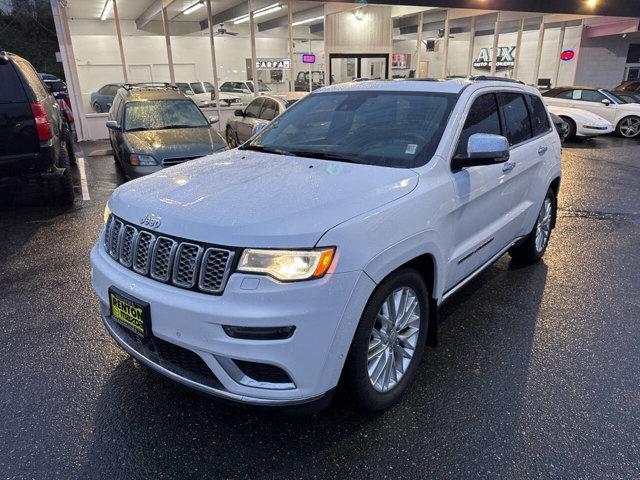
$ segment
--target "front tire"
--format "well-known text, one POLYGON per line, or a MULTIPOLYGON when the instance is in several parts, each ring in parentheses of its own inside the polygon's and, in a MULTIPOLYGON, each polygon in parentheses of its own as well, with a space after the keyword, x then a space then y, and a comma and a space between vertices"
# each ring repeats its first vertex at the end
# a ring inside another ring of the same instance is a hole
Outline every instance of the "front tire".
POLYGON ((426 340, 429 307, 428 309, 429 296, 424 281, 418 272, 410 268, 403 268, 393 273, 384 280, 373 293, 365 308, 355 334, 345 366, 345 382, 361 406, 368 411, 374 412, 387 409, 398 400, 412 380, 423 356, 426 340))
POLYGON ((555 194, 553 190, 549 189, 542 204, 533 229, 523 242, 511 248, 509 251, 510 256, 516 260, 532 263, 539 261, 545 253, 556 218, 557 202, 555 194))
POLYGON ((237 137, 233 132, 232 128, 229 126, 227 126, 226 131, 226 138, 227 144, 230 149, 236 148, 238 146, 238 142, 237 137))
POLYGON ((93 108, 96 113, 103 113, 103 111, 102 107, 100 103, 97 102, 93 104, 93 108))
POLYGON ((577 128, 575 123, 571 118, 563 116, 561 116, 562 120, 566 123, 568 127, 568 131, 564 137, 565 138, 561 138, 562 143, 567 142, 565 141, 573 140, 576 136, 577 128))

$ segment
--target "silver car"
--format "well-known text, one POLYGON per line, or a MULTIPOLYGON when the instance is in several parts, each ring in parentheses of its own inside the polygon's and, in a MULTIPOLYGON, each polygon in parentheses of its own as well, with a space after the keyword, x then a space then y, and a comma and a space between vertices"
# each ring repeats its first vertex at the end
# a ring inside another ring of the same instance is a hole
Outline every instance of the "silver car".
POLYGON ((229 148, 234 148, 245 142, 262 128, 296 102, 308 94, 308 92, 291 92, 281 95, 266 95, 258 97, 253 100, 243 109, 239 109, 235 111, 235 117, 228 121, 226 129, 226 138, 229 148))

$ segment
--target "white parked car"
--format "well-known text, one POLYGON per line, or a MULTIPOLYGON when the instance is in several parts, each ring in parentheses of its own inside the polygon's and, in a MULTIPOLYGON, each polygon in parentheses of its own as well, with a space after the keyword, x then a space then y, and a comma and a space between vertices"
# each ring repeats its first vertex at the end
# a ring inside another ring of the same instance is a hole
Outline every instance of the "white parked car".
POLYGON ((179 382, 228 400, 274 406, 328 401, 341 376, 363 407, 373 411, 387 408, 399 398, 418 370, 426 344, 436 345, 438 306, 506 252, 523 261, 538 261, 545 252, 556 217, 556 199, 560 183, 560 141, 537 90, 513 81, 374 81, 335 85, 317 90, 281 114, 243 147, 195 160, 120 186, 109 200, 100 239, 91 252, 92 284, 99 298, 104 325, 118 344, 142 363, 179 382))
POLYGON ((569 140, 575 137, 592 137, 610 133, 614 131, 613 124, 598 115, 585 110, 574 108, 550 105, 548 109, 550 112, 562 118, 567 125, 567 132, 562 140, 564 141, 569 140))
MULTIPOLYGON (((246 105, 255 98, 254 91, 254 82, 250 80, 248 81, 226 81, 220 85, 220 90, 221 94, 229 94, 239 96, 243 105, 246 105)), ((271 93, 271 89, 260 79, 258 82, 258 95, 265 95, 271 93)))
MULTIPOLYGON (((208 82, 194 82, 190 83, 184 82, 176 82, 176 85, 181 92, 186 96, 192 99, 199 108, 212 107, 216 107, 215 100, 212 99, 211 92, 213 91, 213 87, 208 91, 204 91, 205 84, 212 85, 208 82)), ((240 96, 231 94, 220 93, 219 96, 222 107, 231 106, 240 106, 242 103, 240 96)))
POLYGON ((611 92, 605 89, 597 89, 589 87, 573 87, 559 87, 551 89, 543 93, 544 101, 548 106, 571 107, 591 112, 605 119, 613 124, 616 132, 623 137, 634 138, 640 136, 640 104, 628 103, 611 92))

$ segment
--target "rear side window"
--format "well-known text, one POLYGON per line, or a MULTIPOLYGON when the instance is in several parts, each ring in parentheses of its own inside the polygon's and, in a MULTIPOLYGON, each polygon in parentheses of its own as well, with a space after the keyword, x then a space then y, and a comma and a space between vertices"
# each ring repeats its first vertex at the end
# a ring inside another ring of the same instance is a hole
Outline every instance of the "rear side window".
POLYGON ((252 118, 258 118, 262 104, 264 100, 262 97, 251 102, 246 109, 245 114, 247 117, 252 118))
POLYGON ((500 121, 496 99, 494 94, 484 94, 475 99, 468 113, 458 144, 456 155, 466 156, 468 141, 471 135, 478 133, 483 133, 501 135, 500 121))
POLYGON ((537 136, 547 132, 551 127, 546 110, 543 103, 540 98, 534 95, 526 95, 530 111, 530 115, 532 124, 533 136, 537 136))
POLYGON ((276 102, 270 99, 265 99, 263 107, 260 116, 261 119, 269 121, 273 120, 278 114, 278 106, 276 102))
POLYGON ((49 93, 42 81, 33 67, 27 62, 23 60, 17 60, 16 63, 20 69, 30 87, 31 87, 37 100, 40 101, 47 97, 49 93))
POLYGON ((498 100, 502 110, 505 126, 505 134, 511 146, 516 145, 531 138, 532 134, 531 124, 528 111, 526 106, 524 97, 522 94, 506 92, 501 92, 497 94, 498 100))
POLYGON ((12 64, 11 63, 8 63, 0 65, 0 104, 9 103, 23 103, 28 101, 21 82, 12 64))

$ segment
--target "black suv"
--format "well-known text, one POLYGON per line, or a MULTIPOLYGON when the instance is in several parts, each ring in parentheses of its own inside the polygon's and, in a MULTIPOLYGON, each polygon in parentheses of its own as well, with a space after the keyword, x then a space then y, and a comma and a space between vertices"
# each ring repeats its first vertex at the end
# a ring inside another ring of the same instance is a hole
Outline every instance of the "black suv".
POLYGON ((73 183, 70 169, 72 146, 70 129, 55 98, 50 93, 30 63, 19 56, 6 52, 0 52, 0 178, 14 177, 25 178, 39 177, 48 179, 56 203, 65 204, 73 204, 74 196, 73 183))
POLYGON ((226 149, 226 142, 211 125, 219 120, 217 116, 208 119, 191 99, 184 96, 176 86, 165 84, 127 84, 118 90, 110 110, 107 123, 114 159, 127 178, 133 179, 158 171, 164 168, 226 149))

